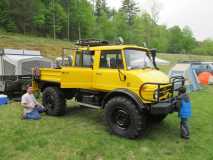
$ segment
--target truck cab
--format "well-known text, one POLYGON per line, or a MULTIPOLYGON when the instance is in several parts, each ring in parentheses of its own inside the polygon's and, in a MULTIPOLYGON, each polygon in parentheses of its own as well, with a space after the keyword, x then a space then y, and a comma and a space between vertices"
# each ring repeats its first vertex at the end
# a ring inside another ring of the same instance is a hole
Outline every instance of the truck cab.
POLYGON ((170 78, 158 69, 155 62, 156 51, 134 45, 114 45, 108 44, 104 41, 81 41, 76 48, 72 49, 72 62, 70 66, 66 66, 56 69, 40 68, 33 71, 36 73, 33 80, 33 85, 35 90, 40 90, 43 94, 43 103, 50 115, 62 115, 66 112, 65 103, 66 99, 74 98, 76 102, 83 106, 99 109, 104 109, 106 121, 110 130, 114 133, 129 138, 133 138, 138 136, 143 132, 148 120, 162 121, 169 113, 174 112, 178 107, 177 103, 178 95, 178 89, 184 86, 184 79, 181 77, 176 77, 170 78))

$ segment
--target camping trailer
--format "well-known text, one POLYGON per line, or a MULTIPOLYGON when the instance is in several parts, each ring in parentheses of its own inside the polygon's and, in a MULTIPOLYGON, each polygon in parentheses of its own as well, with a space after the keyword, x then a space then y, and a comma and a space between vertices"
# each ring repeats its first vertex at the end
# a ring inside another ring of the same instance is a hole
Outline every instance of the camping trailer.
POLYGON ((0 92, 8 94, 14 93, 18 93, 22 92, 26 85, 27 84, 31 82, 32 74, 32 68, 37 67, 51 67, 52 65, 52 61, 46 58, 42 57, 40 51, 25 50, 5 49, 0 49, 0 92))

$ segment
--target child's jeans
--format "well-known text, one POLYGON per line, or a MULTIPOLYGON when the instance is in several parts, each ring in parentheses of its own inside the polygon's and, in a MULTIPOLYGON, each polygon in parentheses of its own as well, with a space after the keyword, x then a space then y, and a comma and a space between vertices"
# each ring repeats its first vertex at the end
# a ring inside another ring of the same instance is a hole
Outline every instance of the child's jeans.
POLYGON ((184 138, 188 139, 190 134, 189 129, 187 122, 188 119, 186 118, 181 118, 180 127, 181 133, 181 137, 184 138))
POLYGON ((27 119, 38 120, 41 118, 40 113, 46 112, 45 111, 45 109, 40 106, 36 106, 33 110, 32 112, 28 113, 27 113, 25 118, 27 119))

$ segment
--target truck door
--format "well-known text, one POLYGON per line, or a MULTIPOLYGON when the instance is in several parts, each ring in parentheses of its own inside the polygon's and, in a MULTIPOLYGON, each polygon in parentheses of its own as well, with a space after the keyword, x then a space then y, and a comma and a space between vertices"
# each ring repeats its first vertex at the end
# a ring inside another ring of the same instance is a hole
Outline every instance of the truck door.
POLYGON ((125 85, 126 84, 124 78, 123 80, 124 72, 124 68, 122 54, 121 50, 108 50, 106 51, 100 51, 99 58, 99 63, 96 70, 94 70, 94 88, 107 91, 112 90, 118 88, 123 88, 125 85))
POLYGON ((92 88, 93 76, 93 60, 94 52, 92 51, 76 51, 76 54, 74 58, 74 66, 72 67, 64 67, 62 72, 63 76, 62 84, 62 88, 75 88, 90 89, 92 88))

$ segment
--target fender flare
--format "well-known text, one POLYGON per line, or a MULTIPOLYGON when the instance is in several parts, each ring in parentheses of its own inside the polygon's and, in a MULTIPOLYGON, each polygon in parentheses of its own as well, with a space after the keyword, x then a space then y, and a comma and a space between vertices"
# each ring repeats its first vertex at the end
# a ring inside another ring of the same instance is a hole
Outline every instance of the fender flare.
POLYGON ((112 97, 119 96, 124 96, 130 98, 136 105, 139 110, 141 110, 145 108, 145 106, 140 97, 136 94, 130 90, 126 89, 117 89, 113 90, 113 91, 106 94, 103 99, 101 103, 101 106, 103 109, 108 100, 112 98, 112 97))

